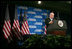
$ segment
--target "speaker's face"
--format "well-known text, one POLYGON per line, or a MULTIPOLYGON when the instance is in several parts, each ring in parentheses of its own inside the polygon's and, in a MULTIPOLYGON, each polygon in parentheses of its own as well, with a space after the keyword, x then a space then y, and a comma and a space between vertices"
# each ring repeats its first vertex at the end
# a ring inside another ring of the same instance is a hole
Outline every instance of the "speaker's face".
POLYGON ((50 15, 50 19, 51 17, 53 20, 54 16, 54 13, 50 13, 49 17, 50 15))

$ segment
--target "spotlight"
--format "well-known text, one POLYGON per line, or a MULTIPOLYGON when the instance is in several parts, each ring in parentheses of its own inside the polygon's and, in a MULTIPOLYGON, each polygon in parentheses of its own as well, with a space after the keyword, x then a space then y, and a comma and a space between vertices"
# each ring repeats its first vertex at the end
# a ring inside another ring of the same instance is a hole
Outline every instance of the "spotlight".
POLYGON ((38 1, 38 4, 41 4, 41 1, 38 1))

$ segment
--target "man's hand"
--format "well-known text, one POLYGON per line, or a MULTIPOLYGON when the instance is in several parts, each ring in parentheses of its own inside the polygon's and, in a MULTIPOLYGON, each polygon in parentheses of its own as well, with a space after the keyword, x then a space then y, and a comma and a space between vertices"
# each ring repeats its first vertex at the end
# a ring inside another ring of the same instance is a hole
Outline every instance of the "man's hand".
POLYGON ((52 24, 53 22, 54 21, 50 21, 49 24, 52 24))

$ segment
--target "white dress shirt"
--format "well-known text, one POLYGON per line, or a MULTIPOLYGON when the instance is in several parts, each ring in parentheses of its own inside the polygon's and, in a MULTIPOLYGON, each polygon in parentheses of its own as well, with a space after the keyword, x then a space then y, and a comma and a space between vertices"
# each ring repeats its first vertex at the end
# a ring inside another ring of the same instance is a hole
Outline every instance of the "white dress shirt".
POLYGON ((51 21, 54 19, 50 18, 51 21))

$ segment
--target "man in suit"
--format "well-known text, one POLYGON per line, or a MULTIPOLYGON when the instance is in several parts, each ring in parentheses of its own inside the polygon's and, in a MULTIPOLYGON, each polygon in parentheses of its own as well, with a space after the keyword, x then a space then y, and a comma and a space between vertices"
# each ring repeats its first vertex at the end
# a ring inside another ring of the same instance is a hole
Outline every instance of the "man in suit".
POLYGON ((54 13, 52 11, 49 16, 50 17, 45 19, 46 29, 47 31, 48 26, 51 24, 53 24, 54 17, 54 13))
POLYGON ((49 18, 46 18, 45 21, 46 26, 48 27, 49 24, 53 24, 54 17, 54 13, 52 11, 49 16, 49 18))

